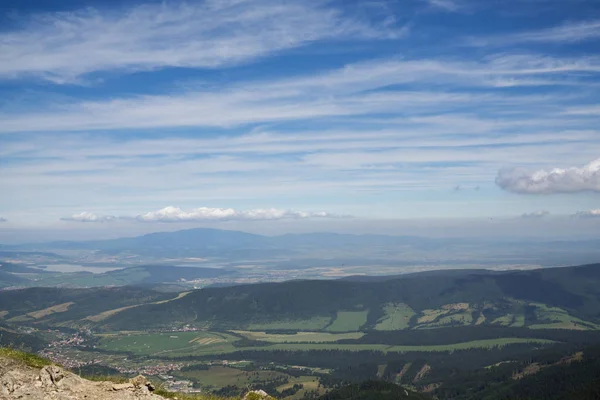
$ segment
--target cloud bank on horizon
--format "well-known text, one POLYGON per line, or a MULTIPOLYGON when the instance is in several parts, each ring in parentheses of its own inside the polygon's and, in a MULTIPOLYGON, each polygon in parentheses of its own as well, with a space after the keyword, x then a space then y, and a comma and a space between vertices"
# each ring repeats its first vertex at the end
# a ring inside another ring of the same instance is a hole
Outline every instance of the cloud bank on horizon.
POLYGON ((190 222, 213 221, 251 221, 293 219, 330 218, 346 218, 350 217, 328 213, 323 211, 317 212, 310 212, 290 210, 268 209, 237 210, 230 208, 218 208, 200 207, 189 211, 185 211, 177 207, 170 206, 158 210, 132 216, 125 216, 99 215, 89 212, 82 212, 74 214, 68 217, 62 217, 61 221, 78 222, 96 222, 101 223, 119 220, 131 220, 141 222, 190 222))
MULTIPOLYGON (((59 219, 74 222, 108 222, 129 219, 142 222, 178 222, 324 219, 347 215, 371 219, 521 216, 523 223, 561 216, 592 216, 600 203, 600 60, 600 18, 595 0, 581 0, 575 5, 555 0, 502 2, 503 13, 495 0, 419 0, 370 2, 257 0, 197 0, 193 1, 100 3, 84 8, 51 1, 24 8, 16 1, 0 13, 0 186, 5 194, 0 199, 0 213, 8 224, 51 225, 59 219), (314 213, 288 210, 329 210, 314 213)), ((590 218, 571 221, 594 224, 590 218)))

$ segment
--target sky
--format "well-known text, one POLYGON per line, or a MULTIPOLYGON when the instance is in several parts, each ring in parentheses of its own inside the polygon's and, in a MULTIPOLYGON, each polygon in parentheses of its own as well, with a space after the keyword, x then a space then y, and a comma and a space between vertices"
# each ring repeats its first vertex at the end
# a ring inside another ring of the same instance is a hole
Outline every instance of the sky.
POLYGON ((47 237, 96 237, 207 225, 264 232, 304 230, 380 231, 402 233, 418 230, 472 234, 497 230, 489 221, 504 221, 503 233, 600 235, 600 6, 596 0, 476 0, 328 1, 324 0, 86 1, 3 0, 0 19, 0 241, 47 237))

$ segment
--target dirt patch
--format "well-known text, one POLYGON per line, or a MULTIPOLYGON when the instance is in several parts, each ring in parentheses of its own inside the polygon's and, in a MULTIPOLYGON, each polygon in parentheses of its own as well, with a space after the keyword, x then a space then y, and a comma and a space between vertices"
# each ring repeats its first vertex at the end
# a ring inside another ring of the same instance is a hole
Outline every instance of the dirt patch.
POLYGON ((166 303, 183 298, 184 297, 190 293, 192 292, 187 291, 189 292, 184 292, 177 294, 179 295, 172 299, 171 299, 154 302, 148 304, 162 304, 166 303))
POLYGON ((401 380, 408 370, 412 364, 413 363, 406 363, 403 367, 402 369, 396 376, 399 382, 401 380))
POLYGON ((431 369, 430 365, 427 364, 426 363, 416 375, 413 381, 416 382, 417 382, 425 377, 431 369))
POLYGON ((84 318, 84 320, 95 322, 99 322, 104 320, 118 313, 126 310, 144 305, 151 304, 162 304, 170 302, 181 298, 185 296, 191 292, 183 292, 178 294, 175 298, 171 299, 154 302, 143 304, 128 306, 110 310, 108 310, 98 314, 84 318))
POLYGON ((122 311, 140 306, 138 305, 133 305, 135 306, 130 306, 118 308, 116 309, 108 310, 98 314, 84 318, 84 320, 88 320, 94 322, 99 322, 112 316, 122 311))
POLYGON ((39 319, 55 313, 59 313, 67 311, 71 305, 76 304, 72 302, 64 303, 49 307, 45 309, 31 312, 25 315, 35 319, 39 319))
POLYGON ((432 392, 441 386, 441 383, 433 383, 423 387, 421 391, 425 393, 430 393, 432 392))
POLYGON ((513 375, 512 379, 517 380, 521 379, 526 376, 532 375, 540 371, 543 368, 537 363, 532 363, 526 367, 520 372, 513 374, 513 375))
POLYGON ((441 307, 446 310, 457 311, 464 311, 469 309, 469 303, 455 303, 451 304, 447 304, 443 306, 441 307))

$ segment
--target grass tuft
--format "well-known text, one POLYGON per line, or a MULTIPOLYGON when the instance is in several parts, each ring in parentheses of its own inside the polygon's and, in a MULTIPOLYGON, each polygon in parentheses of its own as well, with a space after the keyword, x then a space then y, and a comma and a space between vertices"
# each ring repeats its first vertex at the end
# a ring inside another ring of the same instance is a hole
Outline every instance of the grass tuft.
POLYGON ((153 393, 154 394, 164 397, 168 399, 189 400, 239 400, 239 397, 221 397, 216 395, 210 394, 193 394, 170 392, 165 390, 161 388, 157 388, 153 393))
POLYGON ((11 359, 20 361, 29 366, 35 368, 41 368, 48 365, 53 365, 54 363, 47 359, 41 357, 34 354, 24 352, 10 348, 6 347, 0 347, 0 357, 10 358, 11 359))
POLYGON ((79 375, 83 378, 88 380, 93 381, 99 382, 106 381, 118 384, 129 382, 129 378, 120 376, 110 375, 79 375))

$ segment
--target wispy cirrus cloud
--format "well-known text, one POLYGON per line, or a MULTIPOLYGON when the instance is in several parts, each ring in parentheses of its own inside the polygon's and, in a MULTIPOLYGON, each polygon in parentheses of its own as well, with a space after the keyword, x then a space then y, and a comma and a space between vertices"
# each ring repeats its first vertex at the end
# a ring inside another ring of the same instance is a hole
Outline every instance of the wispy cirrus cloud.
POLYGON ((0 78, 8 79, 26 76, 35 76, 57 83, 77 83, 88 73, 102 71, 127 71, 152 70, 169 67, 213 68, 234 65, 320 40, 339 39, 376 39, 396 37, 406 31, 388 25, 367 23, 364 19, 358 20, 344 14, 343 10, 319 1, 287 2, 276 0, 262 0, 257 3, 245 0, 205 0, 191 3, 154 3, 138 5, 120 10, 102 11, 88 8, 76 11, 36 14, 21 23, 20 29, 0 33, 0 78))
POLYGON ((515 193, 522 194, 542 194, 591 192, 600 192, 600 159, 597 159, 582 167, 556 168, 545 170, 530 171, 520 168, 504 170, 499 171, 496 180, 496 184, 504 190, 515 193))
POLYGON ((231 208, 218 208, 202 207, 189 210, 183 210, 177 207, 170 206, 158 210, 132 216, 124 216, 100 215, 88 212, 84 212, 60 219, 64 221, 77 222, 109 222, 119 220, 132 220, 140 222, 190 222, 213 221, 249 221, 295 219, 330 218, 349 217, 330 213, 322 211, 318 212, 311 212, 291 210, 284 210, 272 208, 265 209, 238 210, 231 208))
POLYGON ((594 105, 585 105, 570 107, 563 111, 563 115, 586 116, 600 116, 600 105, 592 104, 594 105))
POLYGON ((600 38, 600 20, 590 20, 588 21, 576 21, 542 30, 519 33, 514 35, 510 35, 505 39, 508 41, 512 40, 518 42, 554 42, 569 43, 595 39, 600 38))
POLYGON ((475 61, 461 61, 426 59, 414 60, 381 60, 349 64, 344 67, 306 76, 296 76, 283 79, 252 81, 200 90, 191 89, 182 93, 114 98, 98 101, 75 101, 47 107, 41 105, 33 111, 3 113, 0 132, 53 131, 183 127, 232 127, 250 124, 375 114, 419 114, 426 106, 428 112, 447 113, 471 104, 485 111, 485 107, 513 107, 521 101, 531 108, 568 101, 564 96, 512 95, 494 91, 508 80, 511 86, 518 86, 525 80, 525 86, 537 85, 526 79, 534 77, 561 77, 556 80, 546 80, 538 84, 544 86, 557 84, 586 85, 586 81, 580 81, 582 75, 600 75, 600 57, 591 57, 558 59, 544 56, 502 54, 475 61), (389 89, 395 85, 411 85, 401 90, 389 89), (491 90, 482 94, 481 88, 491 90), (441 91, 438 85, 445 85, 441 91))
POLYGON ((455 0, 425 0, 427 4, 431 7, 437 9, 450 12, 456 12, 461 10, 465 7, 462 4, 455 0))
MULTIPOLYGON (((499 32, 512 21, 473 27, 459 11, 475 15, 483 6, 460 0, 421 0, 411 5, 376 4, 378 16, 358 15, 355 8, 340 5, 353 2, 261 0, 212 0, 189 3, 163 3, 27 16, 0 33, 0 79, 14 79, 0 104, 0 154, 2 169, 0 184, 11 196, 0 199, 0 210, 12 221, 37 218, 37 204, 46 204, 48 222, 79 208, 94 211, 65 218, 72 221, 95 222, 129 220, 220 221, 228 219, 251 220, 248 208, 270 203, 276 210, 257 210, 255 218, 309 219, 288 209, 329 209, 354 215, 379 213, 370 206, 373 192, 389 203, 380 215, 427 216, 443 212, 449 215, 472 215, 474 207, 453 208, 445 203, 481 200, 490 214, 518 215, 525 210, 551 210, 553 214, 588 209, 591 205, 572 195, 573 204, 560 206, 561 197, 528 199, 527 208, 513 200, 496 207, 490 198, 500 193, 494 182, 501 168, 525 167, 526 171, 505 181, 507 191, 554 193, 558 189, 552 177, 523 190, 528 175, 549 165, 577 165, 600 155, 600 131, 596 124, 600 70, 600 57, 583 49, 594 35, 593 21, 569 22, 544 30, 499 32), (438 36, 446 28, 427 25, 440 11, 466 20, 445 31, 455 44, 472 32, 484 32, 482 42, 496 44, 469 54, 451 46, 440 52, 438 36), (411 23, 411 34, 392 44, 377 41, 397 38, 407 31, 397 28, 415 9, 419 15, 411 23), (195 208, 199 199, 218 205, 226 204, 234 209, 195 208), (578 51, 555 51, 563 48, 544 44, 578 43, 578 51), (481 191, 462 190, 445 197, 438 194, 456 185, 481 191), (81 89, 62 85, 96 79, 97 83, 81 89), (138 214, 139 210, 156 210, 175 199, 180 207, 138 214), (124 76, 117 90, 110 78, 138 71, 130 80, 124 76), (403 194, 408 192, 425 207, 407 205, 403 194), (42 95, 32 103, 27 96, 32 92, 42 95), (292 57, 264 58, 281 53, 292 57)), ((523 19, 513 26, 528 26, 523 19)))
POLYGON ((491 45, 511 45, 523 43, 526 44, 551 43, 564 43, 566 44, 594 40, 600 38, 600 20, 596 19, 594 20, 576 21, 572 21, 556 26, 543 29, 506 34, 489 37, 480 37, 471 39, 470 43, 474 45, 484 46, 491 45))

